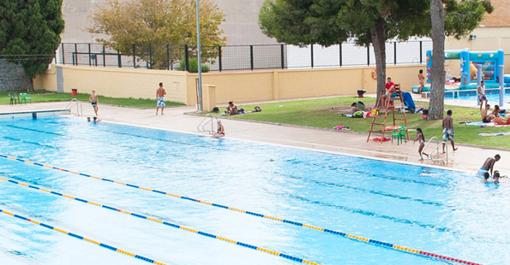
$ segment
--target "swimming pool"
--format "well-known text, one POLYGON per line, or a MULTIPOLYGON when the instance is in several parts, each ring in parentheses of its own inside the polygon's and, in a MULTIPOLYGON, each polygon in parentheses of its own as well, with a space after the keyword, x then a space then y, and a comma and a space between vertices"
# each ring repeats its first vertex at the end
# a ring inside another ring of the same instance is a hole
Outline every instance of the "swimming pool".
MULTIPOLYGON (((229 139, 214 139, 193 135, 106 123, 91 124, 81 119, 61 117, 46 117, 35 120, 22 118, 0 120, 0 136, 3 142, 0 154, 0 176, 11 181, 0 182, 0 208, 97 241, 138 255, 170 264, 299 264, 290 259, 255 250, 249 246, 256 246, 323 264, 448 264, 443 261, 429 259, 383 247, 347 239, 337 235, 297 226, 297 222, 304 223, 484 264, 504 264, 509 262, 510 231, 509 188, 504 183, 498 187, 483 184, 472 176, 457 172, 229 139), (259 213, 285 218, 287 222, 259 217, 259 213), (185 230, 162 224, 157 220, 190 228, 185 230), (217 205, 234 207, 250 211, 227 210, 217 205), (213 235, 234 240, 237 244, 211 237, 213 235), (181 197, 164 196, 162 192, 170 192, 181 197), (133 212, 139 217, 117 211, 111 209, 133 212), (28 182, 32 188, 15 183, 28 182), (47 189, 43 193, 33 187, 47 189), (208 200, 199 204, 195 199, 208 200), (198 235, 193 229, 204 231, 198 235), (215 208, 207 202, 217 203, 215 208)), ((8 259, 9 264, 148 264, 143 261, 82 240, 0 213, 0 259, 8 259)))
MULTIPOLYGON (((461 100, 470 101, 476 103, 478 98, 477 95, 477 91, 475 90, 462 90, 448 91, 449 90, 445 91, 445 99, 457 99, 461 100)), ((487 89, 486 94, 489 104, 494 105, 498 105, 499 103, 499 89, 487 89)), ((504 101, 505 103, 510 102, 510 88, 506 88, 505 90, 504 101)))

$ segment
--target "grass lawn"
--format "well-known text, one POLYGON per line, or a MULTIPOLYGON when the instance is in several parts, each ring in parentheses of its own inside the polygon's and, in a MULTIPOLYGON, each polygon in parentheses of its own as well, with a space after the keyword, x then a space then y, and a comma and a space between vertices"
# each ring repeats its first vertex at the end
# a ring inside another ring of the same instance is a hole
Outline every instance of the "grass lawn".
MULTIPOLYGON (((350 97, 338 97, 330 98, 268 103, 258 105, 263 109, 261 113, 251 113, 230 117, 234 119, 251 120, 312 127, 332 129, 337 125, 341 124, 349 127, 355 132, 367 134, 371 123, 372 119, 356 119, 343 117, 339 114, 348 112, 351 103, 359 100, 358 98, 350 97)), ((478 133, 510 132, 510 127, 490 128, 483 128, 461 124, 462 121, 478 121, 481 119, 478 109, 461 107, 447 106, 446 108, 451 109, 453 112, 455 131, 455 138, 457 143, 499 148, 510 149, 510 136, 504 136, 482 137, 478 133)), ((409 128, 422 128, 427 139, 433 136, 440 138, 442 130, 442 121, 429 121, 421 119, 420 114, 407 114, 409 128)), ((366 98, 361 100, 368 106, 374 104, 375 99, 371 98, 366 98)), ((255 105, 241 105, 246 110, 252 110, 255 105)), ((417 106, 427 107, 427 103, 416 102, 417 106)), ((413 137, 416 135, 412 132, 409 136, 413 137)))
MULTIPOLYGON (((140 108, 155 108, 155 100, 151 99, 120 98, 116 98, 110 97, 99 96, 99 104, 105 104, 109 105, 129 107, 140 108)), ((41 102, 64 102, 72 100, 71 94, 67 93, 60 93, 44 91, 37 91, 31 93, 32 103, 41 102)), ((0 104, 6 105, 11 103, 7 92, 0 92, 0 104)), ((88 102, 89 94, 80 93, 76 98, 83 102, 88 102)), ((180 103, 167 101, 167 107, 184 106, 180 103)))

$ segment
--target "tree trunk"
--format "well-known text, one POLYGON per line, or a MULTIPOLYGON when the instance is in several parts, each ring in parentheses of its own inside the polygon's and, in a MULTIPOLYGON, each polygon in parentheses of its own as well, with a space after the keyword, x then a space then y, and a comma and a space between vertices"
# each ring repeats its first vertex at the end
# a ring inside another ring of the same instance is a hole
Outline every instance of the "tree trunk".
POLYGON ((431 76, 431 80, 432 78, 429 106, 429 119, 432 120, 442 119, 444 111, 444 97, 445 75, 445 69, 444 65, 445 61, 444 57, 445 39, 445 33, 444 26, 445 22, 444 11, 442 0, 431 0, 431 11, 432 33, 431 35, 433 43, 432 69, 431 76))
POLYGON ((385 21, 380 17, 376 22, 374 27, 371 31, 371 36, 376 62, 377 89, 377 98, 376 105, 378 106, 380 97, 385 94, 386 67, 386 50, 385 46, 386 42, 385 21))

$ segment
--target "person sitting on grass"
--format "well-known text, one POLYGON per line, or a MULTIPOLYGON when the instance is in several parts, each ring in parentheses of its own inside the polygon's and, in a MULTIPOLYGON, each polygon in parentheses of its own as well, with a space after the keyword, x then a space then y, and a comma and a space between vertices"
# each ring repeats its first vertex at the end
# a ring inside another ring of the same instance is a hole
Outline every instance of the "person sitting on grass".
POLYGON ((417 128, 416 131, 417 131, 416 136, 416 140, 415 138, 414 142, 418 141, 420 145, 419 146, 418 152, 420 156, 420 160, 425 160, 423 159, 423 155, 424 155, 428 157, 430 156, 427 153, 423 152, 423 150, 425 146, 425 137, 423 132, 421 128, 417 128))
POLYGON ((351 105, 351 112, 354 113, 360 111, 365 111, 365 106, 363 102, 359 101, 357 102, 353 102, 351 105))
POLYGON ((501 156, 498 154, 496 154, 493 159, 492 157, 487 158, 478 173, 478 177, 479 176, 484 178, 484 182, 487 182, 490 177, 492 176, 494 183, 499 183, 500 174, 498 170, 494 171, 494 166, 496 162, 500 160, 501 156))
POLYGON ((483 107, 482 105, 481 112, 481 116, 483 124, 484 123, 490 123, 491 121, 492 120, 490 114, 489 116, 490 105, 487 103, 485 103, 483 107))
POLYGON ((237 106, 232 102, 234 101, 230 101, 228 104, 226 112, 226 114, 231 115, 235 115, 239 114, 239 112, 237 106))
POLYGON ((495 119, 500 117, 500 113, 501 111, 499 105, 495 105, 493 110, 490 115, 491 119, 495 119))

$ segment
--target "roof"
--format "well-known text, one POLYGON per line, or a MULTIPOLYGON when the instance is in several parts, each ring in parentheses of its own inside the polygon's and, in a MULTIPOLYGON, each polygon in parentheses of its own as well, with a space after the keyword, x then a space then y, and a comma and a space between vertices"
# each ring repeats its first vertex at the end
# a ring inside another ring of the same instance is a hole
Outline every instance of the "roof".
POLYGON ((509 16, 510 8, 510 0, 490 0, 495 10, 490 14, 486 14, 484 18, 480 24, 481 27, 510 27, 510 14, 509 16))

